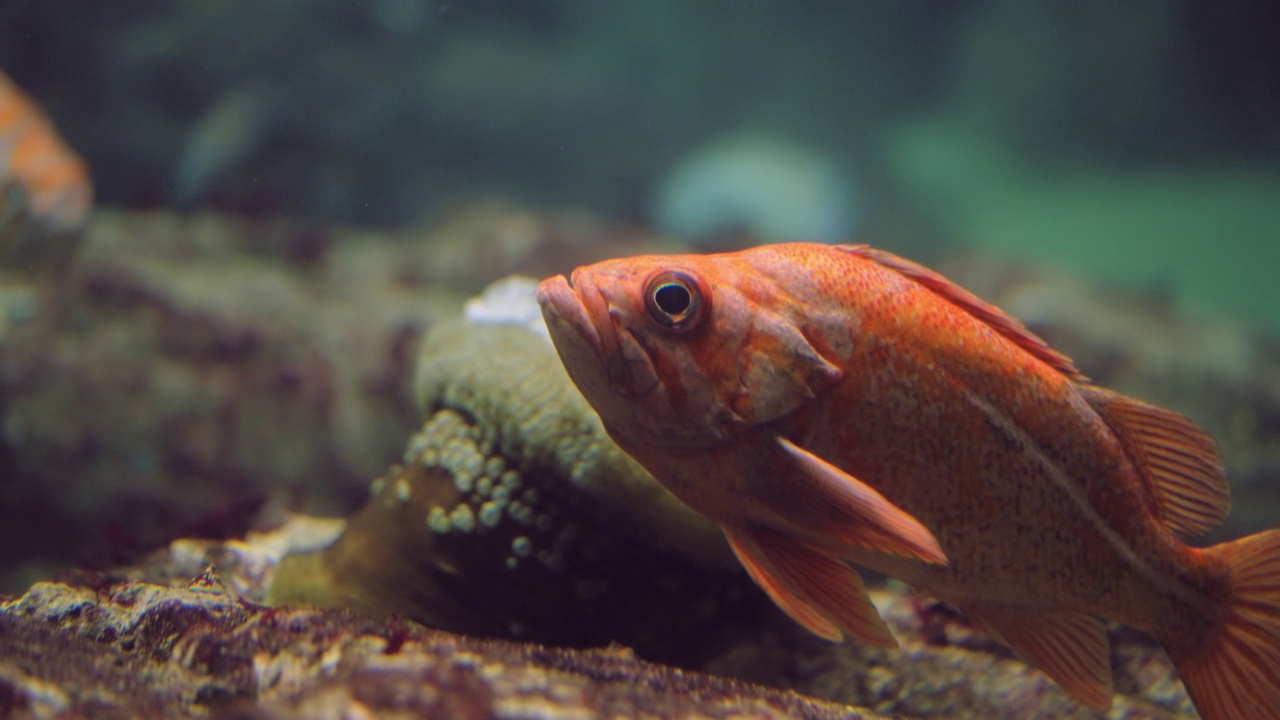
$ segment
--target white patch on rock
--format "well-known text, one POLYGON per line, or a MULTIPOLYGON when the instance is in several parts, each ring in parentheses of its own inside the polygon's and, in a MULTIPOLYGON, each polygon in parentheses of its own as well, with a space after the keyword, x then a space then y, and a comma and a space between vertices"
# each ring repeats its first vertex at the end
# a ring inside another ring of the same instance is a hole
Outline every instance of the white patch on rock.
POLYGON ((468 300, 463 310, 466 321, 483 324, 512 324, 524 327, 550 343, 550 338, 535 296, 538 281, 524 276, 513 275, 490 284, 484 289, 480 296, 468 300))

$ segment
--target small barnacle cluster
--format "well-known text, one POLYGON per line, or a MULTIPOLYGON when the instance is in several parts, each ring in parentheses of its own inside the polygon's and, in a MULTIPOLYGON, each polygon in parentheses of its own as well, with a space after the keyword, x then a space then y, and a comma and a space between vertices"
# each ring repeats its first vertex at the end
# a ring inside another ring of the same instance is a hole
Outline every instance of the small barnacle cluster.
POLYGON ((290 558, 278 575, 272 598, 400 612, 431 626, 483 635, 514 637, 564 645, 597 645, 619 641, 655 658, 682 659, 704 650, 691 637, 709 641, 745 610, 761 607, 715 526, 679 503, 609 439, 596 415, 574 387, 547 340, 522 325, 459 321, 437 324, 424 339, 417 369, 417 396, 425 421, 408 443, 400 462, 370 484, 371 499, 336 543, 312 558, 290 558))
MULTIPOLYGON (((565 568, 564 555, 579 531, 575 524, 565 521, 561 507, 543 497, 537 487, 523 486, 522 474, 495 450, 495 433, 470 423, 457 411, 445 408, 437 411, 411 439, 403 459, 403 464, 442 469, 451 476, 458 500, 455 505, 433 504, 427 513, 425 524, 434 533, 443 536, 453 533, 482 535, 493 533, 511 537, 504 563, 507 568, 515 570, 522 560, 532 559, 555 573, 565 568)), ((401 478, 396 481, 396 496, 384 498, 383 502, 403 502, 409 492, 407 483, 401 478)), ((387 496, 384 479, 375 482, 372 491, 376 496, 387 496)))

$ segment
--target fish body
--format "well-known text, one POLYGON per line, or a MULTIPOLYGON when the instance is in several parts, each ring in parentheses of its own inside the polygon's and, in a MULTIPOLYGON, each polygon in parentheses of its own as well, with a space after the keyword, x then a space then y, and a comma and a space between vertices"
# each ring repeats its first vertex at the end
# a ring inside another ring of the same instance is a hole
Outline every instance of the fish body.
POLYGON ((187 206, 199 200, 220 181, 250 160, 261 147, 278 115, 279 101, 271 86, 261 83, 251 83, 228 91, 218 98, 192 127, 184 143, 173 173, 173 199, 178 205, 187 206))
POLYGON ((683 501, 720 524, 740 561, 777 604, 813 632, 835 640, 847 635, 881 645, 895 645, 847 560, 897 577, 962 609, 995 637, 1016 649, 1087 705, 1107 708, 1112 696, 1109 644, 1101 617, 1138 627, 1165 644, 1202 715, 1213 720, 1280 717, 1280 532, 1270 531, 1202 550, 1182 542, 1221 524, 1230 503, 1221 458, 1211 437, 1177 414, 1090 384, 1074 365, 1006 314, 924 267, 870 247, 789 243, 718 255, 645 256, 598 263, 543 282, 537 291, 548 327, 566 368, 617 443, 683 501))
POLYGON ((43 111, 4 74, 0 71, 0 219, 8 212, 14 193, 20 193, 25 199, 24 205, 53 231, 76 228, 84 222, 92 204, 92 187, 85 164, 62 140, 43 111))

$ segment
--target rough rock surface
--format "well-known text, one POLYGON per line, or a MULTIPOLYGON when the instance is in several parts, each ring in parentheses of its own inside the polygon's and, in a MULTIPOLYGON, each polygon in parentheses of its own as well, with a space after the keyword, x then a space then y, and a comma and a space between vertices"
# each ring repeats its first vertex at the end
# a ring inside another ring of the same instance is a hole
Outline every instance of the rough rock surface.
MULTIPOLYGON (((17 590, 73 559, 106 566, 179 536, 235 536, 264 502, 310 512, 350 513, 364 500, 363 486, 402 453, 404 440, 425 418, 414 408, 410 386, 416 337, 438 319, 456 314, 463 298, 513 270, 538 276, 601 257, 660 249, 627 229, 602 227, 578 215, 541 212, 496 201, 456 207, 430 225, 394 234, 364 232, 290 220, 98 212, 68 271, 51 280, 0 276, 0 588, 17 590)), ((1160 298, 1110 292, 1077 279, 980 257, 968 257, 939 266, 956 280, 1021 316, 1101 383, 1182 411, 1210 430, 1223 446, 1236 500, 1224 536, 1276 523, 1280 503, 1280 344, 1248 328, 1186 317, 1160 298)), ((55 252, 57 267, 69 259, 55 252)))
POLYGON ((414 338, 436 317, 457 312, 461 301, 447 292, 394 281, 406 250, 384 238, 284 221, 262 222, 199 216, 99 214, 66 277, 44 294, 28 319, 0 337, 0 572, 12 562, 104 553, 88 560, 111 562, 117 555, 152 548, 178 536, 242 534, 255 509, 268 500, 328 513, 346 510, 368 479, 396 455, 415 418, 407 392, 414 338))
MULTIPOLYGON (((956 613, 894 584, 876 588, 872 596, 902 646, 894 651, 823 642, 776 612, 739 631, 707 660, 679 667, 648 664, 624 648, 576 650, 464 636, 426 628, 398 616, 262 605, 282 556, 329 542, 341 525, 297 517, 276 531, 252 533, 243 541, 179 541, 144 564, 112 574, 86 573, 32 587, 24 596, 0 603, 0 717, 140 717, 343 718, 420 716, 558 718, 607 716, 794 717, 881 717, 859 706, 895 717, 1029 719, 1104 717, 1075 703, 1048 679, 984 637, 956 613)), ((1187 720, 1195 716, 1165 656, 1149 641, 1124 629, 1111 632, 1117 696, 1108 717, 1117 720, 1187 720)), ((702 631, 689 629, 691 642, 702 631)))
POLYGON ((0 605, 0 718, 109 717, 359 718, 374 717, 529 718, 649 717, 874 718, 874 714, 736 681, 645 663, 623 648, 576 651, 469 638, 427 629, 401 619, 374 619, 343 611, 268 608, 250 603, 227 591, 211 570, 181 589, 98 576, 88 584, 39 583, 20 598, 0 605))
POLYGON ((1113 625, 1110 633, 1116 693, 1111 709, 1105 714, 1080 705, 1047 677, 986 636, 957 611, 891 582, 871 590, 872 600, 901 644, 898 650, 877 649, 855 643, 830 644, 807 634, 787 618, 777 616, 700 668, 710 672, 793 689, 808 694, 871 709, 895 717, 963 719, 982 718, 1017 720, 1094 720, 1105 717, 1115 720, 1171 720, 1197 717, 1166 655, 1150 639, 1126 628, 1113 625))
POLYGON ((457 316, 464 298, 508 272, 551 273, 626 247, 625 232, 605 231, 581 216, 536 211, 500 201, 457 206, 430 225, 389 233, 331 227, 291 219, 100 211, 92 217, 77 254, 53 253, 46 264, 65 271, 53 276, 0 271, 0 589, 17 590, 71 559, 106 567, 181 536, 235 536, 265 502, 310 512, 349 513, 360 505, 367 482, 400 455, 406 438, 421 422, 410 393, 417 337, 439 318, 457 316))
MULTIPOLYGON (((780 615, 724 563, 713 531, 628 479, 625 459, 601 459, 591 424, 543 374, 559 369, 541 339, 521 328, 466 330, 442 321, 490 268, 555 263, 535 250, 546 228, 490 208, 446 224, 454 265, 432 267, 437 248, 405 250, 384 237, 313 235, 297 226, 158 216, 102 216, 64 287, 0 340, 0 566, 26 559, 43 545, 87 541, 112 517, 141 533, 156 519, 211 517, 221 532, 247 524, 254 505, 243 500, 303 487, 332 493, 335 478, 361 484, 380 470, 379 450, 402 461, 375 480, 366 508, 347 523, 290 523, 277 533, 224 542, 178 541, 148 567, 116 576, 84 574, 64 586, 42 585, 0 609, 0 718, 10 714, 322 716, 328 701, 356 716, 428 709, 572 717, 588 703, 618 713, 838 712, 744 686, 641 664, 620 652, 551 650, 430 632, 399 616, 478 635, 583 644, 620 640, 640 656, 892 713, 938 718, 1091 717, 1048 680, 978 634, 962 617, 891 584, 874 595, 903 648, 895 652, 823 643, 780 615), (274 599, 316 598, 299 591, 299 578, 321 588, 323 601, 360 610, 339 612, 258 607, 276 589, 293 584, 274 599), (410 340, 424 326, 438 339, 414 362, 410 340), (515 706, 495 704, 509 688, 533 687, 515 706), (409 375, 418 365, 422 406, 412 409, 409 375), (232 595, 207 578, 186 588, 211 563, 232 595), (562 669, 579 690, 554 696, 562 669), (574 523, 591 531, 563 541, 562 530, 574 523), (456 651, 468 654, 474 674, 456 667, 456 651), (135 653, 140 638, 155 652, 135 653)), ((1228 530, 1276 522, 1280 355, 1274 345, 1242 329, 1185 319, 1156 302, 1104 292, 1061 278, 985 261, 942 268, 959 281, 1023 317, 1103 384, 1175 407, 1208 426, 1223 441, 1242 518, 1228 530)), ((1191 709, 1163 653, 1130 630, 1112 631, 1118 694, 1111 718, 1189 718, 1191 709)))
POLYGON ((439 323, 422 339, 416 394, 426 422, 410 439, 402 461, 372 483, 370 499, 334 545, 317 553, 286 558, 269 599, 399 612, 433 626, 464 632, 583 646, 620 642, 650 657, 686 662, 705 656, 725 627, 759 615, 761 604, 716 526, 682 505, 609 439, 597 417, 569 379, 547 339, 520 325, 454 320, 439 323))

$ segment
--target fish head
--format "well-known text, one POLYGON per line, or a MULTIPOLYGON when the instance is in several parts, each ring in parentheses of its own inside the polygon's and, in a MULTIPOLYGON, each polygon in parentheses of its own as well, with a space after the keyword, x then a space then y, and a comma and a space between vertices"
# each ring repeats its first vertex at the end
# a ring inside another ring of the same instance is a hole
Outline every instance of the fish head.
POLYGON ((570 377, 600 416, 609 432, 622 446, 693 450, 722 446, 744 436, 748 430, 784 417, 841 378, 843 372, 813 346, 805 332, 805 306, 741 253, 718 255, 644 256, 606 261, 576 269, 568 279, 559 275, 543 281, 536 292, 552 339, 570 377))

